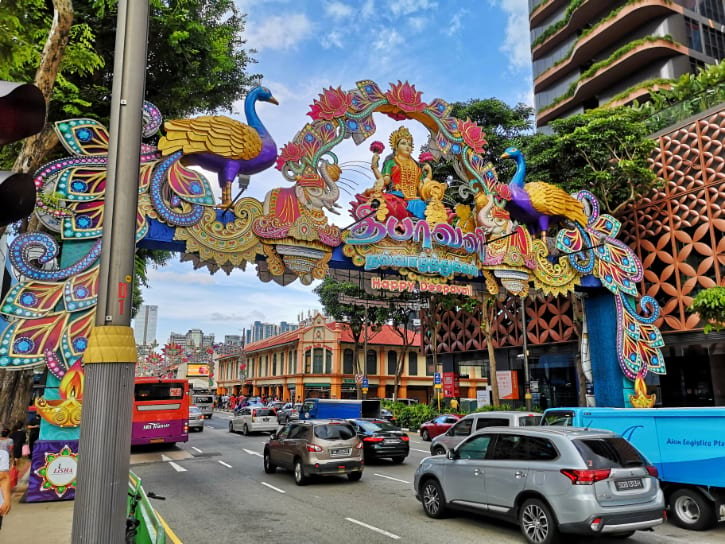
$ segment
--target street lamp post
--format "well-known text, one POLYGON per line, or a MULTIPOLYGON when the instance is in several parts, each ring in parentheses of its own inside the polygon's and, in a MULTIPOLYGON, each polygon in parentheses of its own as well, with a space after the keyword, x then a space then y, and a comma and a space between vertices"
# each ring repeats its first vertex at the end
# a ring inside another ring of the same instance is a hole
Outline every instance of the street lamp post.
POLYGON ((522 296, 520 305, 522 328, 524 373, 525 389, 525 401, 527 410, 532 410, 532 397, 530 389, 530 380, 529 369, 528 352, 527 329, 525 305, 525 300, 522 296))

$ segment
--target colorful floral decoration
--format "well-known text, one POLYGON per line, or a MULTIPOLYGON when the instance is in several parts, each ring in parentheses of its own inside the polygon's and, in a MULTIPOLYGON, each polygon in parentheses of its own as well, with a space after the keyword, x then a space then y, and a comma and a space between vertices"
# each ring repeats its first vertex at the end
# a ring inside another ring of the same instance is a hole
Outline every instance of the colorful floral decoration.
MULTIPOLYGON (((615 296, 618 324, 617 348, 623 373, 631 380, 643 379, 647 372, 664 373, 661 335, 654 324, 659 314, 657 303, 646 296, 636 305, 636 286, 642 275, 641 263, 627 246, 616 239, 621 224, 611 216, 600 214, 597 200, 584 190, 573 196, 589 209, 586 224, 566 224, 554 237, 555 250, 515 221, 506 206, 512 202, 512 187, 499 181, 494 167, 482 157, 486 144, 485 132, 474 122, 451 117, 451 106, 439 97, 428 102, 412 83, 397 81, 384 90, 371 80, 362 80, 352 90, 328 87, 313 100, 308 114, 312 119, 270 159, 286 182, 268 191, 262 202, 253 198, 226 199, 223 206, 216 205, 210 182, 184 160, 202 140, 221 150, 229 145, 237 123, 227 118, 208 117, 171 123, 184 129, 184 146, 167 140, 162 150, 147 142, 139 150, 140 162, 136 237, 139 244, 162 242, 182 252, 182 259, 216 273, 255 264, 261 280, 287 284, 297 279, 306 285, 325 276, 336 247, 356 266, 369 271, 392 271, 435 292, 456 292, 456 281, 474 282, 482 278, 487 292, 526 296, 531 285, 546 295, 570 294, 585 276, 593 276, 615 296), (338 214, 342 169, 333 149, 348 138, 358 145, 367 141, 378 161, 386 145, 372 138, 377 131, 374 114, 423 125, 429 134, 414 165, 421 176, 418 199, 426 213, 408 211, 408 201, 394 195, 378 182, 356 194, 349 210, 355 225, 344 232, 328 222, 327 212, 338 214), (468 194, 467 199, 450 203, 451 188, 444 181, 432 179, 432 163, 450 161, 468 194)), ((0 304, 0 315, 7 323, 0 331, 0 367, 17 369, 45 365, 56 379, 73 381, 60 400, 69 406, 82 399, 82 379, 76 379, 95 315, 101 237, 104 226, 108 130, 94 119, 71 119, 56 123, 55 130, 70 156, 45 164, 34 175, 39 198, 35 215, 51 234, 23 234, 12 242, 8 258, 21 278, 0 304)), ((144 139, 153 136, 162 125, 161 113, 149 103, 144 108, 144 139)), ((169 365, 179 360, 182 351, 167 344, 162 359, 169 365)), ((145 361, 160 367, 161 355, 145 361)), ((63 424, 73 424, 75 417, 67 417, 63 424)))
POLYGON ((75 476, 78 454, 73 452, 70 446, 66 445, 57 453, 45 452, 45 463, 34 472, 41 479, 40 490, 43 492, 52 492, 59 498, 63 497, 70 489, 74 489, 76 485, 76 480, 75 476))

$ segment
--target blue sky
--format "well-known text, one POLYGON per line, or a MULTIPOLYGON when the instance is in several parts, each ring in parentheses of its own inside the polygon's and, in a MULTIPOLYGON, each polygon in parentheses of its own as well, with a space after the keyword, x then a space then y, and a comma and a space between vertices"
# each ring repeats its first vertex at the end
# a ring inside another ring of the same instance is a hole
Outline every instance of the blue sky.
MULTIPOLYGON (((259 104, 256 110, 280 148, 311 119, 306 115, 311 103, 325 87, 352 89, 358 80, 371 79, 385 89, 389 83, 406 80, 415 85, 425 102, 439 97, 451 102, 496 97, 513 106, 519 102, 533 104, 528 25, 528 1, 522 0, 236 0, 241 10, 248 14, 246 27, 247 47, 256 49, 257 64, 251 65, 248 71, 264 74, 263 82, 279 101, 281 105, 259 104)), ((193 270, 191 264, 173 259, 171 264, 149 273, 150 287, 144 290, 145 303, 159 305, 157 340, 163 345, 171 331, 182 333, 198 327, 222 340, 225 334, 236 334, 256 320, 267 322, 296 322, 298 313, 321 308, 311 288, 297 282, 285 288, 258 280, 253 265, 226 276, 222 271, 212 276, 205 270, 193 270)), ((268 190, 290 184, 275 169, 254 176, 246 195, 262 200, 268 190)), ((357 148, 350 141, 335 149, 343 166, 352 161, 370 161, 370 154, 365 144, 357 148)), ((363 189, 372 182, 358 170, 343 168, 343 176, 363 189)), ((385 142, 395 123, 387 118, 375 118, 379 128, 375 138, 385 142)), ((343 215, 330 221, 341 226, 350 223, 346 208, 350 195, 343 194, 339 203, 345 207, 343 215)), ((415 137, 416 155, 425 138, 423 129, 407 122, 415 137)), ((231 116, 244 121, 242 102, 233 105, 231 116)))

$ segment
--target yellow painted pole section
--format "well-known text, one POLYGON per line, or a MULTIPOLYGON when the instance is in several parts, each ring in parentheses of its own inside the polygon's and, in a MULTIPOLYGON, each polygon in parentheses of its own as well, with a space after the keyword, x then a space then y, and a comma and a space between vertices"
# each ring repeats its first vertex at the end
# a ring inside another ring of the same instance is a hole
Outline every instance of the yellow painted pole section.
POLYGON ((128 326, 95 326, 92 330, 89 339, 89 344, 83 355, 83 360, 84 364, 93 363, 117 363, 121 362, 130 363, 136 363, 137 359, 137 350, 132 327, 128 326))

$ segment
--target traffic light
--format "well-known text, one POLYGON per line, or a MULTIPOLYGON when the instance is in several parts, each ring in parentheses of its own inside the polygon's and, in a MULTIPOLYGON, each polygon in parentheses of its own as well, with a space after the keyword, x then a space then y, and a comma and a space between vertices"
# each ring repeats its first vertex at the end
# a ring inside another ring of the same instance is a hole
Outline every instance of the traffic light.
MULTIPOLYGON (((41 92, 35 85, 10 82, 0 80, 0 145, 5 145, 22 139, 37 133, 43 128, 46 118, 46 106, 44 98, 41 92)), ((0 228, 30 215, 35 207, 36 192, 31 174, 0 171, 0 228)))

